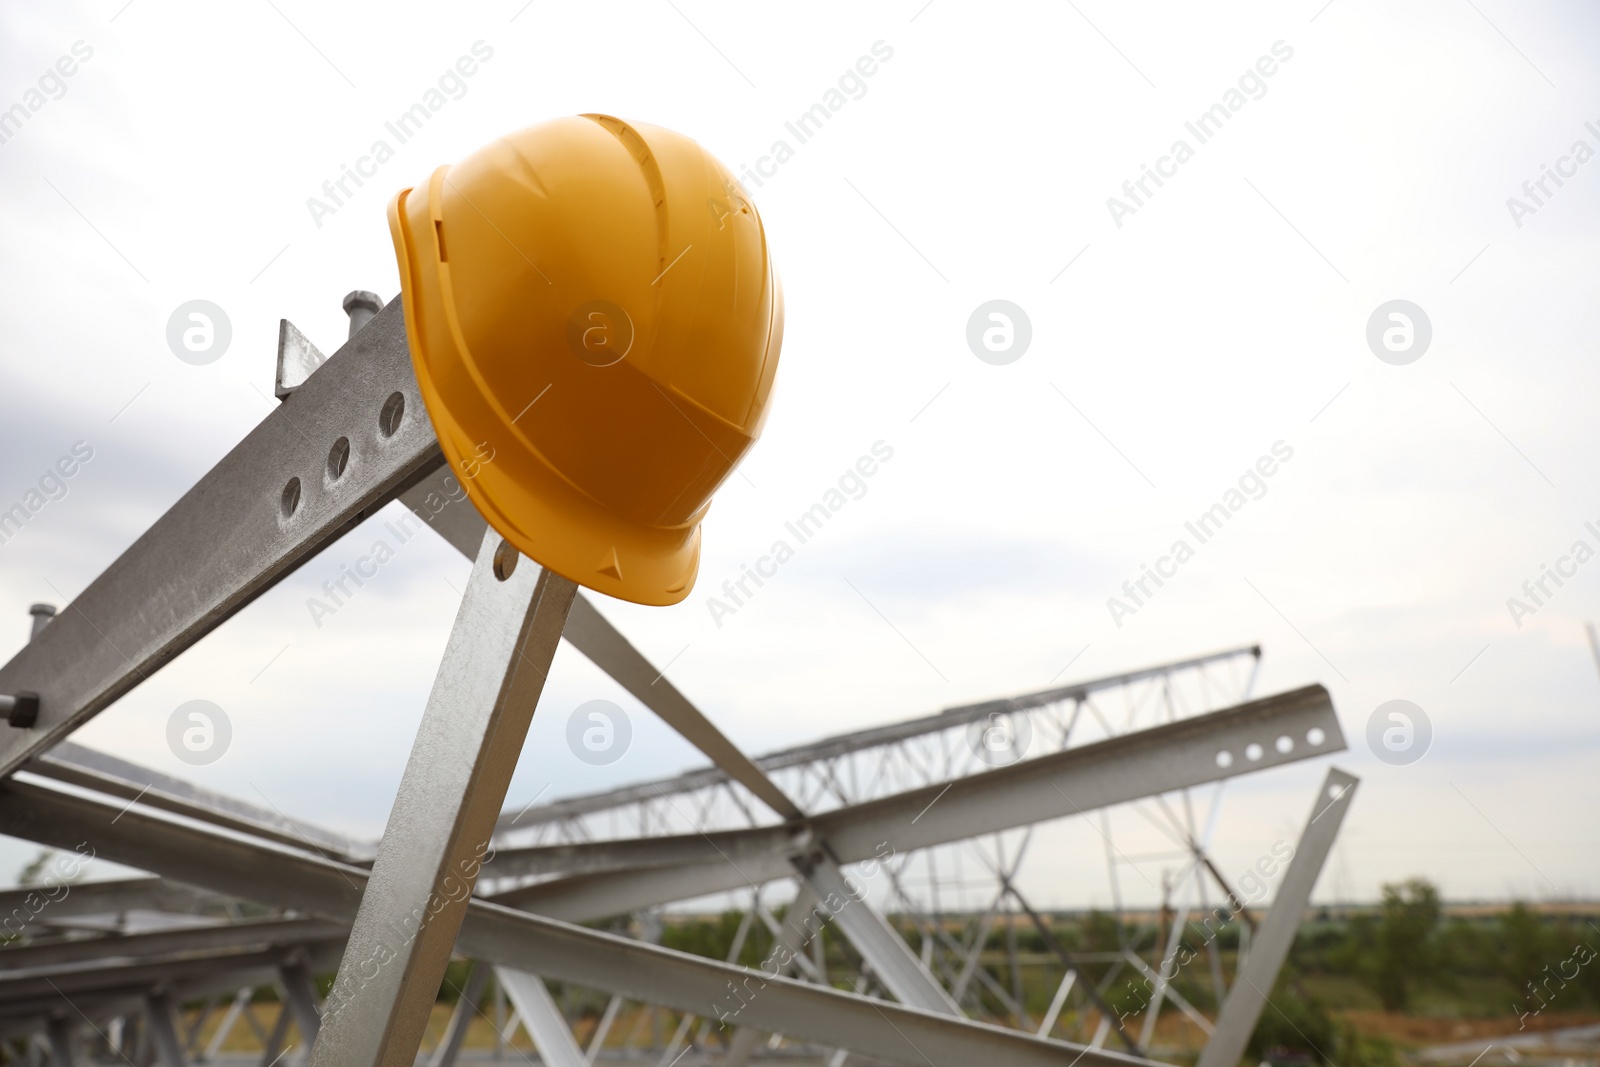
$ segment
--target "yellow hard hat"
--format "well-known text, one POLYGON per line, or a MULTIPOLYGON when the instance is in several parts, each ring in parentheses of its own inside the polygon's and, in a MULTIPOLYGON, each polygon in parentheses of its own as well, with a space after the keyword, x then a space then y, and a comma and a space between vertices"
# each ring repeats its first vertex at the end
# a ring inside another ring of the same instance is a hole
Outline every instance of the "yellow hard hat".
POLYGON ((426 190, 404 189, 388 208, 400 268, 407 331, 420 388, 446 457, 485 519, 523 554, 582 585, 635 603, 672 604, 686 598, 698 571, 701 522, 712 495, 761 432, 782 338, 782 298, 759 216, 729 171, 694 141, 671 131, 598 114, 553 120, 509 135, 432 174, 426 190))

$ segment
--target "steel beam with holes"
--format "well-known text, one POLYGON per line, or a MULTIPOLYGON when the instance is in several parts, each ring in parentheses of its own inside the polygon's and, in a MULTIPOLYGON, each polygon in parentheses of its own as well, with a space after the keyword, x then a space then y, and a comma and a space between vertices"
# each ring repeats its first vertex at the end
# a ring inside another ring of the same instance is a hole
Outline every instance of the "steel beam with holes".
POLYGON ((1316 797, 1294 853, 1269 912, 1252 939, 1249 954, 1219 1012, 1214 1032, 1198 1059, 1197 1067, 1236 1067, 1269 999, 1278 973, 1291 948, 1313 890, 1355 794, 1358 778, 1331 767, 1316 797))
MULTIPOLYGON (((755 758, 751 761, 765 773, 797 767, 960 727, 987 717, 990 713, 1020 711, 1066 700, 1083 699, 1098 692, 1181 671, 1195 669, 1245 656, 1260 657, 1259 646, 1243 647, 1003 699, 950 708, 931 715, 838 735, 755 758)), ((730 781, 729 775, 717 767, 705 767, 668 778, 629 785, 612 790, 567 798, 531 808, 505 812, 498 825, 501 833, 708 788, 730 781)), ((610 673, 609 665, 596 658, 596 663, 610 673)))
MULTIPOLYGON (((808 830, 787 826, 556 847, 561 857, 602 856, 621 868, 551 880, 497 895, 496 900, 558 919, 584 921, 793 876, 789 857, 809 848, 809 834, 826 841, 838 863, 848 864, 891 853, 905 853, 1063 817, 1341 751, 1346 747, 1329 695, 1322 686, 1312 686, 1218 711, 818 815, 807 821, 808 830), (1278 748, 1278 738, 1288 739, 1287 752, 1278 748)), ((490 874, 557 868, 540 864, 541 849, 500 851, 490 874)))
MULTIPOLYGON (((1143 1062, 1105 1051, 1040 1039, 1011 1030, 768 975, 475 900, 471 901, 456 949, 469 957, 713 1019, 732 982, 761 990, 740 1009, 739 1024, 849 1049, 915 1067, 961 1067, 976 1062, 1000 1062, 1028 1067, 1132 1067, 1143 1062)), ((288 848, 240 839, 203 827, 180 823, 134 806, 112 823, 116 806, 15 779, 0 786, 0 821, 12 835, 63 848, 87 840, 103 859, 153 870, 167 877, 272 906, 294 908, 346 923, 354 919, 369 872, 288 848)))
MULTIPOLYGON (((0 695, 38 694, 38 714, 26 728, 0 726, 0 776, 10 772, 57 743, 378 509, 434 475, 444 462, 413 373, 401 301, 395 299, 325 362, 4 666, 0 666, 0 695)), ((578 611, 573 643, 737 780, 743 782, 787 818, 800 813, 670 685, 651 684, 658 676, 622 636, 588 605, 578 611)), ((454 543, 485 524, 457 492, 450 520, 429 522, 454 543)), ((412 508, 427 507, 425 494, 407 499, 412 508)))
MULTIPOLYGON (((712 759, 719 769, 743 785, 784 819, 799 820, 804 814, 781 789, 645 659, 581 595, 575 600, 566 630, 567 639, 646 706, 712 759)), ((838 898, 845 902, 837 914, 840 927, 899 1001, 930 1011, 960 1017, 960 1009, 886 921, 863 899, 857 899, 845 876, 824 850, 797 861, 796 868, 824 899, 838 898)), ((586 1061, 540 979, 503 968, 497 970, 547 1061, 567 1067, 583 1067, 586 1061)), ((459 538, 464 524, 455 526, 459 538)))
POLYGON ((95 715, 443 461, 412 372, 400 301, 394 301, 300 388, 273 411, 0 670, 0 695, 29 691, 39 694, 38 718, 29 729, 0 727, 0 774, 10 772, 95 715), (337 477, 330 468, 330 452, 341 438, 349 443, 348 457, 337 477))

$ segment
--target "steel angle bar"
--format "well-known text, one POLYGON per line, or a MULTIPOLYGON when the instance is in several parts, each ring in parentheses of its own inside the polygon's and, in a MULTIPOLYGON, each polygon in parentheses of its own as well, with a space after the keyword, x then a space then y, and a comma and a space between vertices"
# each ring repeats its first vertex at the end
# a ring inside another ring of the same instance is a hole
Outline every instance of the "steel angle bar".
POLYGON ((24 764, 26 770, 48 778, 130 800, 278 842, 323 851, 348 862, 356 862, 375 851, 374 845, 361 845, 344 836, 269 811, 67 740, 24 764))
POLYGON ((450 467, 441 467, 399 495, 399 500, 439 535, 469 560, 474 560, 488 524, 467 497, 459 479, 450 467))
POLYGON ((136 934, 77 938, 0 949, 0 967, 8 974, 67 966, 91 961, 100 965, 183 954, 210 953, 251 948, 289 947, 307 943, 342 941, 348 931, 344 925, 319 919, 273 919, 246 919, 230 924, 136 934))
POLYGON ((216 1006, 216 997, 207 997, 196 1014, 192 1022, 181 1022, 184 1056, 189 1057, 194 1054, 199 1035, 204 1025, 209 1019, 216 1006))
MULTIPOLYGON (((144 1006, 144 989, 105 998, 74 997, 70 1000, 57 995, 50 1002, 36 1002, 21 1010, 15 1010, 12 1004, 2 1005, 4 1011, 0 1015, 0 1042, 19 1037, 27 1041, 45 1034, 45 1040, 40 1042, 41 1051, 47 1043, 51 1026, 58 1020, 69 1037, 75 1036, 73 1025, 81 1020, 80 1011, 93 1018, 108 1018, 141 1014, 144 1006)), ((39 1067, 41 1060, 28 1054, 23 1062, 39 1067)), ((73 1061, 69 1059, 65 1067, 72 1067, 73 1061)))
POLYGON ((588 1060, 542 979, 537 976, 505 967, 495 967, 495 977, 506 991, 514 1008, 528 1030, 544 1065, 548 1067, 588 1067, 588 1060))
POLYGON ((279 967, 279 982, 286 996, 288 1006, 304 1040, 309 1044, 314 1043, 320 1030, 321 1020, 315 988, 307 960, 298 953, 295 958, 279 967))
POLYGON ((245 985, 237 991, 224 1015, 198 1059, 209 1060, 214 1059, 231 1032, 238 1019, 246 1016, 246 1010, 253 998, 254 988, 245 985))
POLYGON ((207 903, 220 902, 220 898, 206 891, 172 883, 158 877, 137 877, 131 878, 73 884, 63 883, 61 896, 51 896, 52 887, 26 887, 0 892, 0 928, 4 928, 7 920, 24 923, 41 914, 54 919, 119 912, 138 909, 177 912, 192 911, 207 903))
POLYGON ((901 1002, 935 1013, 957 1016, 962 1014, 957 1004, 927 970, 894 928, 865 899, 865 892, 852 885, 838 865, 831 858, 819 852, 797 859, 794 865, 829 911, 844 934, 861 954, 883 985, 901 1002))
MULTIPOLYGON (((776 964, 776 974, 786 975, 797 965, 809 962, 801 952, 815 931, 809 929, 805 920, 816 915, 818 899, 810 884, 803 879, 799 881, 796 895, 789 905, 784 922, 777 924, 763 905, 756 904, 774 934, 774 943, 768 958, 776 964)), ((746 1067, 756 1047, 764 1036, 763 1031, 740 1025, 730 1041, 722 1067, 746 1067)))
POLYGON ((273 1027, 264 1043, 263 1053, 260 1061, 260 1067, 274 1067, 282 1055, 286 1055, 292 1048, 284 1049, 283 1044, 287 1037, 291 1014, 289 1007, 285 1004, 280 1006, 273 1027))
POLYGON ((1248 959, 1241 968, 1216 1020, 1215 1031, 1198 1059, 1197 1067, 1236 1067, 1268 1001, 1278 973, 1289 952, 1316 883, 1356 791, 1358 778, 1332 767, 1316 795, 1309 817, 1270 909, 1257 930, 1248 959))
POLYGON ((397 299, 272 412, 0 670, 0 694, 38 693, 38 716, 30 729, 0 728, 0 775, 11 771, 93 717, 443 460, 412 371, 400 303, 397 299))
POLYGON ((490 970, 490 966, 478 961, 472 961, 468 975, 463 987, 457 991, 458 997, 445 1034, 427 1060, 428 1067, 452 1067, 456 1061, 475 1016, 479 1014, 477 1005, 486 986, 490 970))
POLYGON ((431 693, 346 948, 311 1062, 319 1067, 409 1067, 413 1064, 477 877, 576 592, 575 583, 520 557, 496 532, 484 538, 431 693))
MULTIPOLYGON (((1003 882, 1006 890, 1025 912, 1048 947, 1059 959, 1068 976, 1083 973, 1080 964, 1061 942, 1050 925, 1037 913, 1011 882, 1008 877, 1003 882)), ((1103 1023, 1109 1023, 1131 1054, 1143 1057, 1145 1053, 1124 1027, 1121 1016, 1105 999, 1093 983, 1085 980, 1084 991, 1101 1013, 1103 1023)), ((1057 1004, 1052 1013, 1052 1017, 1060 1011, 1057 1004)))
MULTIPOLYGON (((1161 991, 1163 999, 1171 999, 1196 1027, 1208 1035, 1214 1033, 1214 1025, 1174 988, 1164 973, 1154 970, 1130 948, 1124 952, 1124 958, 1146 981, 1152 988, 1161 991)), ((1152 1012, 1158 1014, 1161 1006, 1159 1001, 1153 1000, 1146 1008, 1147 1018, 1153 1018, 1152 1012)), ((1149 1034, 1141 1034, 1141 1042, 1148 1042, 1149 1034)), ((1154 1029, 1153 1022, 1146 1027, 1152 1034, 1154 1029)))
POLYGON ((613 994, 608 1002, 607 1006, 599 1020, 585 1052, 585 1057, 588 1063, 594 1063, 603 1047, 609 1033, 624 1003, 624 998, 613 994))
POLYGON ((174 1010, 169 996, 165 991, 147 994, 145 1015, 162 1067, 184 1067, 184 1055, 174 1021, 174 1010))
MULTIPOLYGON (((764 1031, 783 1033, 917 1067, 963 1067, 974 1062, 1001 1062, 1027 1067, 1125 1067, 1139 1062, 1120 1055, 1037 1038, 986 1024, 958 1019, 702 958, 474 900, 462 928, 457 949, 464 955, 676 1010, 712 1017, 733 983, 753 982, 761 991, 743 1005, 739 1023, 764 1031)), ((266 843, 239 839, 132 808, 113 823, 116 806, 34 784, 14 781, 0 785, 0 822, 13 835, 64 848, 87 839, 105 860, 156 869, 168 877, 203 884, 214 891, 279 907, 291 907, 347 922, 355 917, 368 871, 266 843)))
MULTIPOLYGON (((287 955, 283 948, 266 948, 110 964, 93 961, 65 967, 0 975, 0 1015, 27 1014, 34 1003, 59 1004, 61 997, 103 996, 164 986, 184 991, 185 995, 236 988, 242 984, 265 985, 278 979, 278 968, 287 955)), ((305 946, 311 960, 319 970, 337 960, 338 943, 305 946)))
POLYGON ((49 1019, 47 1025, 52 1067, 73 1067, 72 1028, 63 1015, 52 1015, 49 1019))
POLYGON ((703 753, 728 776, 746 788, 784 819, 801 819, 802 811, 767 776, 658 670, 588 601, 580 596, 567 623, 566 637, 573 646, 608 674, 626 690, 703 753))
POLYGON ((1038 1036, 1045 1037, 1052 1031, 1069 994, 1078 977, 1077 970, 1067 969, 1059 984, 1044 1018, 1037 1032, 1038 1036))
MULTIPOLYGON (((735 745, 657 669, 580 593, 574 603, 563 635, 580 652, 704 754, 726 777, 738 782, 785 819, 801 818, 801 810, 735 745)), ((467 500, 452 472, 445 468, 403 494, 401 500, 463 554, 473 558, 487 524, 467 500)), ((504 817, 515 823, 515 814, 504 817)))
POLYGON ((531 875, 578 874, 653 868, 668 868, 723 861, 741 866, 746 860, 759 861, 803 847, 803 830, 793 826, 769 826, 738 830, 712 831, 708 834, 677 834, 669 836, 611 839, 517 848, 497 847, 494 857, 486 863, 486 874, 496 877, 531 875))
MULTIPOLYGON (((887 851, 903 854, 1321 756, 1345 749, 1345 743, 1327 690, 1313 686, 1167 724, 814 816, 806 824, 842 864, 866 861, 887 851)), ((797 851, 791 826, 713 832, 670 839, 674 844, 603 842, 594 846, 616 855, 633 846, 645 851, 676 848, 683 861, 678 866, 628 869, 549 880, 496 895, 495 900, 563 920, 584 921, 791 876, 788 856, 797 851)))
MULTIPOLYGON (((1233 649, 1001 700, 951 708, 935 714, 840 735, 755 758, 755 765, 768 773, 875 748, 886 747, 981 720, 994 710, 1022 710, 1136 682, 1170 672, 1181 671, 1246 655, 1260 657, 1259 646, 1233 649)), ((718 767, 705 767, 669 778, 561 800, 520 812, 508 812, 502 817, 500 829, 524 828, 717 785, 729 779, 718 767)))

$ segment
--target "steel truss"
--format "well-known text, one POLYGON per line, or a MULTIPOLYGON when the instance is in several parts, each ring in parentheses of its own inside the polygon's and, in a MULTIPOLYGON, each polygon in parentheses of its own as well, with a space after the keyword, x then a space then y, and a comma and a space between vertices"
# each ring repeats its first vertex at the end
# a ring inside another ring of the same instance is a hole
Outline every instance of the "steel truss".
POLYGON ((1329 696, 1318 686, 1250 701, 1260 648, 1237 649, 856 731, 753 759, 743 753, 573 586, 513 553, 454 492, 415 387, 398 300, 374 315, 354 305, 350 341, 328 360, 286 322, 280 333, 280 406, 0 670, 0 702, 11 714, 0 740, 0 832, 63 849, 82 847, 152 876, 76 887, 57 901, 38 888, 0 894, 0 916, 21 917, 20 936, 0 953, 0 1053, 56 1067, 96 1060, 172 1066, 216 1057, 240 1022, 254 1030, 266 1067, 285 1058, 322 1065, 412 1064, 451 954, 474 961, 430 1067, 453 1067, 472 1018, 492 1010, 499 1052, 520 1023, 547 1063, 578 1066, 631 1048, 676 1063, 694 1047, 734 1065, 779 1047, 916 1064, 1118 1064, 1151 1055, 1162 1010, 1175 1008, 1208 1036, 1200 1067, 1234 1067, 1259 1016, 1357 783, 1331 770, 1269 912, 1252 916, 1206 853, 1227 779, 1344 750, 1329 696), (361 842, 66 741, 66 736, 370 514, 400 499, 476 564, 382 842, 361 842), (705 769, 533 807, 503 802, 556 642, 564 637, 709 758, 705 769), (1084 818, 1104 839, 1110 892, 1120 914, 1127 820, 1137 818, 1170 838, 1173 867, 1156 943, 1142 944, 1122 921, 1114 952, 1070 952, 1016 885, 1038 824, 1084 818), (657 946, 664 908, 708 900, 743 912, 728 961, 714 961, 657 946), (1024 997, 1017 931, 1036 927, 1062 971, 1049 1006, 1035 1019, 1024 997), (1217 922, 1212 894, 1253 935, 1231 990, 1209 925, 1217 922), (1215 1018, 1195 1006, 1173 977, 1188 940, 1203 941, 1215 1018), (609 996, 584 1045, 546 979, 609 996), (1134 1024, 1108 1000, 1111 983, 1138 981, 1149 992, 1134 1024), (757 925, 770 933, 774 952, 755 969, 736 962, 757 925), (250 1006, 255 989, 272 986, 281 1006, 269 1031, 250 1006), (576 925, 622 917, 630 937, 576 925), (338 970, 330 996, 319 1000, 312 976, 338 970), (996 933, 1006 949, 1003 966, 984 957, 996 933))

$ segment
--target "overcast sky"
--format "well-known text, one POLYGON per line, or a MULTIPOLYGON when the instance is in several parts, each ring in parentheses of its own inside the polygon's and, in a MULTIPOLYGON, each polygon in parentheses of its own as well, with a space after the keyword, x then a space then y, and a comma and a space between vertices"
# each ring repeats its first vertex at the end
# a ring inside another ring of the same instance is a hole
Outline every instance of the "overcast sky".
MULTIPOLYGON (((1600 685, 1583 622, 1600 614, 1600 562, 1571 560, 1534 604, 1522 590, 1582 542, 1600 550, 1600 452, 1595 447, 1600 214, 1600 20, 1589 5, 1478 0, 1190 4, 981 4, 944 0, 778 7, 687 0, 585 5, 518 0, 443 6, 112 0, 0 10, 0 109, 20 105, 0 147, 1 510, 19 502, 80 441, 93 455, 0 551, 0 654, 23 643, 29 602, 69 600, 270 411, 277 321, 286 316, 328 353, 345 337, 344 292, 400 288, 384 213, 389 196, 506 132, 556 116, 598 110, 690 134, 751 183, 784 284, 788 324, 770 422, 706 520, 699 587, 675 608, 601 608, 740 744, 752 753, 947 706, 1246 643, 1265 647, 1259 694, 1320 682, 1331 690, 1351 749, 1332 761, 1364 780, 1317 899, 1372 899, 1381 883, 1422 874, 1453 898, 1596 896, 1600 685), (715 620, 707 602, 880 441, 893 458, 739 611, 715 620), (1434 737, 1420 762, 1390 766, 1367 747, 1368 718, 1394 698, 1423 708, 1434 737), (214 364, 180 362, 165 340, 169 315, 195 298, 225 309, 233 341, 214 364), (973 310, 998 298, 1026 313, 1032 342, 1004 366, 979 359, 966 339, 973 310), (1422 309, 1432 342, 1409 364, 1383 361, 1368 344, 1368 319, 1395 299, 1422 309), (331 213, 307 204, 383 138, 395 153, 331 213), (1182 540, 1196 550, 1132 613, 1107 603, 1182 540), (442 102, 420 133, 399 145, 384 124, 430 98, 442 102), (1244 502, 1204 545, 1184 525, 1230 499, 1244 502), (837 109, 804 144, 785 126, 819 102, 837 109), (1275 451, 1272 476, 1230 488, 1275 451)), ((305 600, 380 538, 390 513, 374 518, 83 729, 78 740, 365 837, 380 833, 469 568, 431 535, 408 541, 356 599, 316 626, 305 600), (166 748, 167 717, 190 698, 223 706, 235 735, 222 760, 191 769, 166 748)), ((565 646, 511 790, 512 801, 578 792, 685 768, 696 754, 565 646), (570 709, 598 697, 631 709, 634 747, 609 768, 580 764, 561 740, 570 709)), ((1299 828, 1326 765, 1314 761, 1230 786, 1215 840, 1221 867, 1235 871, 1299 828)), ((1036 844, 1021 884, 1048 905, 1107 902, 1099 839, 1069 825, 1036 844)), ((0 848, 0 875, 10 875, 32 848, 0 848)))

